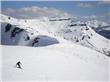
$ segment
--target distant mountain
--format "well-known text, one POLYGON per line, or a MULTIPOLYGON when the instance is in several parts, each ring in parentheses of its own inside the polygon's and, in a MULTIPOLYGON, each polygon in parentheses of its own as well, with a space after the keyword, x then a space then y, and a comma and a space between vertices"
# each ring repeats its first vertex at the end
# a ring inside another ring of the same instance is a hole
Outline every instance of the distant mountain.
POLYGON ((110 23, 108 22, 106 22, 98 20, 90 20, 92 21, 87 21, 86 24, 90 26, 92 28, 98 33, 103 36, 109 39, 110 39, 110 23))
MULTIPOLYGON (((93 30, 94 28, 97 31, 99 24, 95 22, 94 21, 85 23, 78 21, 74 21, 74 19, 70 18, 64 18, 62 17, 58 18, 53 17, 55 18, 42 17, 37 19, 19 19, 13 18, 9 16, 3 15, 1 15, 1 40, 2 38, 1 44, 4 45, 15 45, 30 46, 37 47, 46 46, 54 44, 57 44, 62 42, 62 40, 65 41, 72 42, 72 44, 76 44, 84 46, 97 51, 104 54, 109 55, 110 55, 109 43, 109 39, 106 38, 100 35, 93 30), (95 23, 97 24, 94 24, 95 23)), ((105 23, 103 23, 103 26, 107 24, 105 23)))

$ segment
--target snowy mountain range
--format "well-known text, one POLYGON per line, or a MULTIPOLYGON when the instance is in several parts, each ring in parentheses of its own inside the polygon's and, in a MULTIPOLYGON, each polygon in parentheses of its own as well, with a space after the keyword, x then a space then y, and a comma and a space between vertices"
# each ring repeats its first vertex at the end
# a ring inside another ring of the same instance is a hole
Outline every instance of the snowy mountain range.
POLYGON ((103 23, 99 21, 99 22, 95 20, 93 21, 82 22, 78 21, 74 21, 74 19, 70 18, 53 18, 43 17, 36 19, 18 19, 8 16, 2 14, 1 17, 1 36, 2 34, 1 40, 1 44, 6 45, 14 45, 31 46, 36 47, 47 46, 49 45, 61 43, 59 39, 70 42, 74 44, 74 43, 79 45, 84 46, 97 51, 106 55, 110 56, 109 39, 106 38, 97 33, 100 30, 105 29, 103 30, 107 29, 109 32, 109 28, 110 28, 108 24, 104 22, 103 23), (100 26, 101 29, 97 28, 100 26), (97 32, 95 32, 96 30, 97 32))
POLYGON ((108 81, 109 79, 109 58, 110 54, 109 39, 106 38, 97 33, 88 23, 84 23, 79 21, 75 21, 71 18, 54 18, 42 17, 38 19, 17 19, 9 16, 3 15, 1 15, 1 21, 0 19, 1 25, 1 39, 2 57, 3 55, 2 62, 2 81, 27 81, 31 80, 36 81, 108 81), (18 69, 15 65, 17 61, 21 61, 22 65, 22 69, 18 69))

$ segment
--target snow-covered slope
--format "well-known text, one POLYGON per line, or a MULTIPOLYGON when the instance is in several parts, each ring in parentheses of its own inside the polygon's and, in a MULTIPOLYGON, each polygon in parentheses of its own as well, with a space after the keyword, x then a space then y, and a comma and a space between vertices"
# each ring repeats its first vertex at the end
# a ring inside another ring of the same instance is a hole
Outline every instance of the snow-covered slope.
POLYGON ((75 43, 80 44, 80 45, 88 47, 97 51, 103 53, 107 55, 110 55, 109 48, 109 40, 105 38, 97 33, 88 25, 81 22, 74 22, 74 20, 69 18, 52 18, 42 17, 38 19, 19 19, 19 20, 14 18, 3 15, 1 15, 1 19, 2 39, 2 44, 7 45, 18 45, 35 46, 44 46, 41 44, 48 45, 55 44, 60 42, 61 41, 56 39, 61 39, 61 38, 69 41, 75 43), (8 30, 6 29, 11 28, 8 30))
POLYGON ((110 24, 107 22, 106 22, 99 20, 88 20, 90 21, 86 21, 86 25, 87 24, 93 28, 96 29, 96 28, 106 26, 110 24))
POLYGON ((95 32, 87 25, 80 22, 71 22, 74 20, 62 18, 58 18, 50 19, 46 17, 44 17, 37 19, 17 19, 3 15, 1 17, 1 43, 0 48, 2 48, 2 80, 5 81, 57 81, 108 81, 109 79, 109 57, 104 55, 104 54, 108 55, 110 51, 102 51, 104 50, 108 50, 109 44, 109 40, 101 36, 95 32), (16 62, 21 61, 23 69, 19 69, 15 67, 16 63, 16 62), (23 45, 21 46, 12 46, 14 45, 23 45), (34 46, 32 47, 25 47, 27 46, 34 46))
POLYGON ((7 19, 7 17, 3 15, 2 21, 3 20, 1 24, 1 31, 2 29, 1 33, 2 37, 1 38, 1 44, 6 45, 15 45, 30 46, 47 46, 53 44, 59 43, 60 42, 56 40, 56 39, 45 34, 41 34, 44 32, 38 31, 36 30, 27 26, 27 27, 22 24, 18 24, 25 21, 23 20, 24 21, 20 20, 16 20, 15 18, 13 22, 13 18, 10 17, 10 19, 7 19), (36 44, 37 43, 39 44, 36 44))
POLYGON ((78 45, 74 45, 63 43, 59 43, 61 44, 57 44, 46 47, 40 47, 34 48, 26 47, 8 46, 2 46, 2 53, 3 58, 2 65, 3 65, 2 69, 2 80, 5 81, 45 81, 108 81, 109 77, 109 64, 108 57, 100 53, 85 47, 78 45), (21 67, 24 69, 19 69, 15 67, 15 65, 17 61, 21 61, 22 65, 21 67))
POLYGON ((108 49, 107 50, 109 49, 109 40, 105 38, 97 33, 86 24, 80 24, 74 23, 76 24, 71 24, 68 26, 66 27, 68 28, 64 28, 59 31, 58 32, 59 35, 64 37, 66 39, 77 43, 90 48, 94 49, 98 51, 102 51, 103 52, 102 50, 108 49))
POLYGON ((98 33, 107 38, 110 39, 110 23, 108 22, 106 22, 98 20, 92 20, 90 21, 86 21, 86 24, 92 28, 98 33))

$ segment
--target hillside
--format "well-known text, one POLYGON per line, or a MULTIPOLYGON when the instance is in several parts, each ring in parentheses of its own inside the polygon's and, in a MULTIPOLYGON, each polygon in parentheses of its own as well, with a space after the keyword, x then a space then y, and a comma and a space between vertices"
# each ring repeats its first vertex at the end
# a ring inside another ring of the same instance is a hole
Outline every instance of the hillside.
POLYGON ((51 46, 45 47, 40 47, 34 48, 26 47, 8 46, 2 46, 3 59, 2 64, 3 62, 2 71, 2 77, 3 81, 30 81, 28 80, 37 81, 76 81, 108 81, 109 77, 109 67, 108 57, 102 54, 88 48, 80 46, 81 45, 75 45, 75 43, 72 47, 71 44, 61 43, 63 44, 56 44, 51 46), (24 69, 19 69, 15 67, 15 65, 17 61, 21 61, 22 65, 21 67, 24 69), (12 77, 9 77, 10 76, 12 77))
POLYGON ((18 19, 3 15, 1 17, 1 43, 0 48, 2 48, 2 81, 108 81, 109 79, 109 57, 108 57, 110 53, 109 50, 109 40, 98 34, 89 26, 80 22, 73 22, 73 19, 67 18, 52 18, 42 17, 38 19, 18 19), (22 69, 16 68, 15 64, 19 61, 21 61, 22 65, 21 64, 22 69))
POLYGON ((2 44, 5 45, 18 45, 33 46, 38 46, 42 45, 43 46, 42 44, 46 45, 47 44, 47 46, 49 42, 53 44, 56 43, 57 43, 61 42, 56 39, 61 39, 66 41, 67 39, 70 42, 78 44, 92 49, 102 53, 106 55, 109 55, 109 49, 110 51, 109 44, 109 39, 106 38, 102 36, 97 33, 87 24, 85 24, 81 22, 74 22, 73 19, 67 18, 52 18, 42 17, 38 19, 17 19, 10 17, 10 20, 8 16, 2 15, 1 18, 2 36, 2 44), (7 31, 8 25, 10 29, 8 30, 7 31), (46 40, 48 42, 45 42, 46 40), (35 44, 38 43, 37 45, 35 44), (45 44, 43 43, 47 43, 45 44))

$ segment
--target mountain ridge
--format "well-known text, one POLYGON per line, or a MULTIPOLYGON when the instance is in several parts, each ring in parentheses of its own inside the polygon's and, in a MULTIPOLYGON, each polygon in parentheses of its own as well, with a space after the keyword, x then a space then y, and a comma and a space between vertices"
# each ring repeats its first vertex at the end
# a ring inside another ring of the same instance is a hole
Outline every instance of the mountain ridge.
MULTIPOLYGON (((36 36, 42 35, 43 36, 45 35, 50 36, 50 38, 48 38, 49 41, 53 40, 51 37, 56 38, 57 39, 58 39, 59 36, 59 39, 63 38, 61 39, 63 39, 80 45, 85 46, 89 48, 93 49, 97 51, 105 54, 108 55, 110 54, 109 49, 109 40, 98 34, 88 25, 84 23, 80 22, 74 22, 74 20, 69 18, 53 18, 49 19, 48 17, 42 17, 38 19, 16 19, 12 17, 4 15, 1 15, 1 22, 5 22, 13 25, 11 26, 13 27, 17 27, 24 30, 24 34, 21 32, 23 35, 22 35, 18 37, 24 36, 25 38, 25 39, 29 39, 28 41, 23 40, 23 39, 20 39, 21 42, 18 43, 22 45, 25 44, 25 45, 28 44, 30 45, 29 42, 33 43, 37 43, 39 41, 32 41, 34 42, 29 41, 30 40, 35 40, 36 36)), ((45 41, 43 41, 42 40, 45 40, 47 37, 41 37, 43 38, 38 40, 41 40, 41 43, 42 44, 44 42, 45 44, 45 41)), ((6 27, 7 26, 2 23, 2 27, 4 27, 4 29, 3 29, 4 31, 6 27)), ((3 41, 1 42, 8 41, 3 38, 2 37, 3 41)), ((60 40, 57 40, 55 41, 55 39, 54 40, 54 41, 60 43, 59 42, 60 40)), ((3 35, 6 36, 8 35, 3 35)))

